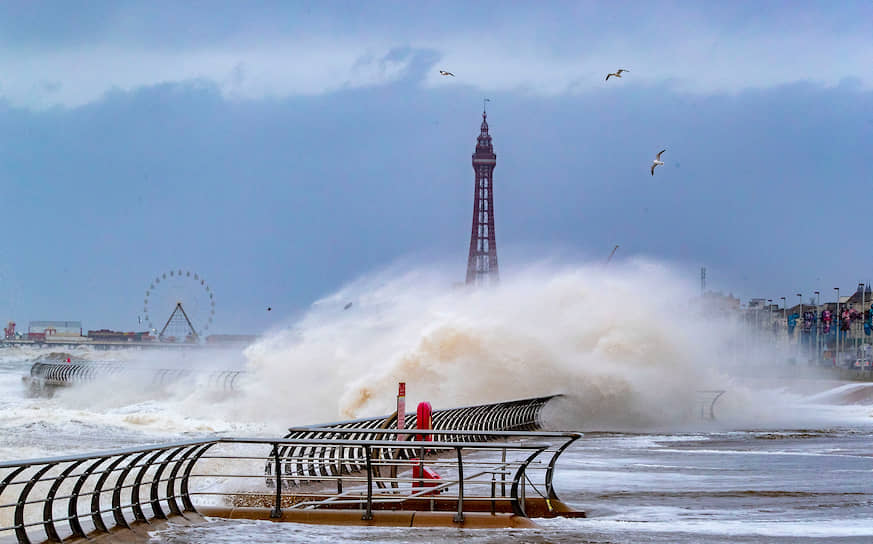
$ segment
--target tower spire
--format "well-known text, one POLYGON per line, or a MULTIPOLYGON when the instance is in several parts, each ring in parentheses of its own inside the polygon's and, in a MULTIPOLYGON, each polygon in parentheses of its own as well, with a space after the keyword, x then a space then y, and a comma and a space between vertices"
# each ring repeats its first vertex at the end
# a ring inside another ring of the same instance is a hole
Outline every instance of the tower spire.
POLYGON ((492 173, 496 165, 496 155, 493 150, 492 139, 489 133, 485 105, 490 99, 484 98, 482 120, 474 154, 472 156, 472 164, 475 174, 473 218, 466 277, 466 284, 482 284, 486 282, 496 283, 499 278, 494 222, 492 173))

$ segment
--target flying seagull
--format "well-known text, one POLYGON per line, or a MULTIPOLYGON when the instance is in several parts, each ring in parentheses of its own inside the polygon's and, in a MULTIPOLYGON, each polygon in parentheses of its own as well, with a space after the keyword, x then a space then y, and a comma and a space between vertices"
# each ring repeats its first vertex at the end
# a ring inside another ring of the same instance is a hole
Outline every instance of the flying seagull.
POLYGON ((617 243, 614 247, 607 260, 606 263, 608 265, 614 255, 619 247, 619 246, 617 243))
POLYGON ((612 76, 620 78, 622 77, 621 74, 623 72, 629 72, 629 70, 622 69, 618 69, 615 73, 610 73, 606 76, 605 80, 608 80, 610 76, 612 76))
POLYGON ((456 76, 452 73, 447 71, 440 70, 439 73, 443 76, 449 76, 454 77, 456 76))
POLYGON ((665 149, 658 153, 655 160, 654 159, 650 169, 652 177, 654 174, 654 170, 656 166, 665 164, 664 163, 664 162, 659 159, 661 159, 661 155, 667 150, 665 149))
POLYGON ((350 302, 346 304, 343 309, 346 310, 347 310, 352 307, 353 304, 354 303, 350 302))

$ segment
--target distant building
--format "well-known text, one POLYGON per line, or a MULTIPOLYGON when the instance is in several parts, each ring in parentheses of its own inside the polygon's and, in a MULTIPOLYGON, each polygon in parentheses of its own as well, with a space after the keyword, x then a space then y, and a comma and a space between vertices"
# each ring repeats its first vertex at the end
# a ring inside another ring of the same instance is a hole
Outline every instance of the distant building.
POLYGON ((107 329, 102 329, 98 330, 89 330, 87 336, 95 341, 114 342, 146 342, 155 340, 155 337, 151 336, 148 331, 142 332, 129 332, 115 331, 107 329))
POLYGON ((861 311, 870 309, 871 304, 873 304, 873 294, 869 285, 865 286, 860 283, 855 293, 845 298, 845 301, 842 300, 844 297, 841 297, 841 301, 848 306, 849 309, 853 309, 861 311))
POLYGON ((28 339, 41 340, 55 338, 82 338, 82 325, 80 321, 30 321, 28 329, 28 339))
POLYGON ((763 298, 751 298, 748 303, 748 309, 755 309, 757 308, 762 309, 767 307, 767 300, 763 298))
POLYGON ((206 337, 206 344, 250 344, 256 341, 260 337, 256 335, 232 334, 214 334, 206 337))

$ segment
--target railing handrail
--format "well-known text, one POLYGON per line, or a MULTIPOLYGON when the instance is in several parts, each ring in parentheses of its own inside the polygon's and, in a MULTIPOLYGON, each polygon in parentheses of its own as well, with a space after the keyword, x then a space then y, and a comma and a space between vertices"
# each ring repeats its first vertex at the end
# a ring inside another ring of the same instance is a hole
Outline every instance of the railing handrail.
MULTIPOLYGON (((0 463, 1 469, 13 469, 0 478, 0 497, 12 486, 24 486, 16 491, 18 499, 2 508, 14 508, 14 526, 0 528, 0 532, 14 531, 19 543, 31 543, 28 529, 42 526, 48 540, 61 540, 55 524, 67 522, 74 536, 85 537, 82 520, 90 519, 92 527, 100 531, 108 531, 107 520, 113 520, 116 527, 128 527, 135 521, 148 521, 143 506, 150 505, 152 518, 166 518, 162 504, 168 506, 170 513, 196 512, 188 487, 190 478, 239 477, 254 478, 258 475, 192 473, 200 459, 210 459, 206 452, 218 444, 247 444, 271 446, 272 452, 266 456, 279 464, 278 449, 283 446, 300 447, 301 458, 314 457, 317 451, 327 448, 360 448, 365 456, 354 461, 362 464, 366 460, 366 474, 296 476, 276 471, 280 482, 295 480, 321 481, 344 480, 362 483, 366 475, 366 498, 357 502, 365 506, 364 519, 371 519, 373 505, 387 500, 380 494, 374 496, 374 485, 386 482, 413 482, 412 493, 404 499, 400 496, 390 497, 395 502, 414 499, 433 492, 431 488, 416 489, 415 483, 424 477, 385 478, 379 475, 379 467, 392 466, 409 468, 417 465, 398 458, 386 458, 376 452, 381 449, 404 450, 423 448, 451 454, 442 461, 457 470, 457 478, 450 477, 439 484, 440 492, 452 486, 457 488, 457 499, 445 495, 440 500, 458 500, 456 521, 463 521, 465 500, 485 500, 478 496, 465 498, 464 483, 482 485, 476 478, 489 471, 474 470, 470 476, 464 478, 464 464, 474 468, 486 464, 484 460, 464 463, 461 450, 492 451, 516 451, 522 458, 517 460, 489 463, 495 473, 506 474, 512 466, 511 494, 500 499, 510 501, 515 514, 525 515, 524 478, 534 459, 555 445, 547 442, 529 441, 488 441, 468 442, 348 439, 338 438, 215 437, 80 454, 0 463), (53 482, 45 498, 27 498, 39 482, 53 482), (42 503, 42 521, 26 521, 25 510, 42 503), (57 493, 64 482, 75 483, 71 492, 57 493), (65 516, 55 516, 54 511, 65 503, 69 506, 65 516), (100 501, 111 494, 111 508, 100 501), (60 475, 46 476, 55 468, 62 469, 60 475), (91 481, 93 485, 83 490, 86 481, 91 481), (447 460, 456 456, 456 464, 447 460), (165 468, 170 473, 162 477, 165 468)), ((581 435, 569 432, 477 431, 459 430, 428 433, 494 437, 563 438, 563 445, 554 452, 547 469, 547 482, 550 498, 554 498, 550 483, 556 456, 581 435)), ((273 517, 281 516, 283 484, 278 484, 275 491, 273 517)), ((217 458, 256 459, 263 458, 229 454, 217 458)), ((334 429, 307 428, 312 433, 332 433, 334 429)), ((543 463, 537 463, 537 470, 543 470, 543 463)))
POLYGON ((540 447, 547 448, 550 444, 526 442, 503 442, 499 443, 493 442, 439 442, 435 441, 419 442, 411 442, 407 440, 320 439, 250 438, 224 437, 215 440, 216 443, 239 443, 317 446, 343 446, 360 447, 410 449, 422 446, 428 448, 451 449, 457 448, 494 449, 508 448, 515 449, 536 449, 540 447))
MULTIPOLYGON (((553 395, 544 395, 540 397, 533 397, 504 401, 500 401, 487 404, 475 404, 468 406, 458 406, 450 408, 438 408, 433 411, 434 418, 438 414, 442 414, 450 412, 480 409, 485 406, 497 406, 510 407, 521 406, 538 403, 546 404, 548 401, 564 396, 561 392, 553 395)), ((348 419, 340 421, 333 421, 326 423, 318 423, 311 425, 305 425, 292 427, 287 430, 296 429, 304 429, 308 427, 331 427, 341 425, 348 425, 354 423, 371 423, 375 421, 384 421, 390 418, 390 415, 366 417, 355 419, 348 419)), ((416 412, 406 412, 406 416, 415 416, 416 412)))
MULTIPOLYGON (((516 449, 529 450, 550 448, 550 444, 534 442, 451 442, 395 440, 306 439, 259 437, 216 437, 116 449, 52 457, 0 462, 0 469, 13 468, 27 468, 42 465, 55 465, 72 462, 94 460, 194 446, 223 443, 233 444, 294 445, 317 446, 369 446, 375 448, 417 449, 423 447, 429 449, 516 449)), ((518 436, 579 438, 583 434, 574 432, 506 431, 441 431, 424 430, 419 434, 448 434, 518 436)), ((134 464, 128 468, 143 468, 156 463, 134 464)), ((69 474, 70 477, 80 476, 84 473, 69 474)), ((19 482, 7 482, 9 486, 19 482)), ((380 433, 391 430, 379 430, 380 433)), ((403 433, 408 434, 409 430, 403 433)))
POLYGON ((66 386, 86 382, 91 382, 121 373, 140 374, 148 374, 155 385, 162 385, 172 380, 193 379, 208 379, 210 387, 219 386, 233 390, 239 377, 252 375, 249 371, 237 369, 206 369, 200 370, 185 368, 154 368, 135 363, 126 363, 115 361, 54 361, 50 362, 38 361, 32 364, 29 376, 32 387, 43 386, 66 386))
POLYGON ((0 462, 0 469, 9 468, 25 467, 44 464, 54 464, 84 460, 105 458, 136 453, 147 452, 214 442, 220 439, 210 439, 205 438, 186 441, 147 445, 143 446, 77 454, 62 456, 32 459, 16 460, 0 462))
MULTIPOLYGON (((484 406, 509 406, 530 404, 541 402, 544 404, 550 400, 557 398, 564 397, 564 394, 556 394, 505 401, 500 401, 482 405, 473 405, 439 409, 434 409, 433 414, 444 413, 451 411, 469 410, 482 408, 484 406)), ((383 421, 391 417, 389 414, 382 416, 377 416, 315 424, 310 426, 298 426, 289 428, 289 432, 293 429, 304 429, 308 427, 325 427, 377 421, 383 421)), ((416 412, 406 412, 406 415, 416 415, 416 412)))
POLYGON ((583 437, 582 433, 567 431, 490 431, 468 430, 434 429, 426 429, 408 428, 404 429, 388 428, 383 429, 379 428, 362 429, 358 428, 336 428, 324 426, 316 427, 290 427, 288 432, 299 432, 347 434, 398 434, 411 435, 405 441, 410 441, 413 435, 441 435, 509 437, 516 436, 532 436, 548 438, 568 438, 573 437, 578 438, 583 437))

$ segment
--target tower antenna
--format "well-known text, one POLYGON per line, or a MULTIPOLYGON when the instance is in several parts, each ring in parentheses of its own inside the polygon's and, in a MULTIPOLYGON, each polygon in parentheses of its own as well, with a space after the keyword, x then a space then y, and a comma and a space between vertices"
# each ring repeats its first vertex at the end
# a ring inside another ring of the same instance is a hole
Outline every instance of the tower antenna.
POLYGON ((616 252, 620 245, 616 244, 610 254, 606 262, 607 266, 609 264, 612 258, 616 252))

